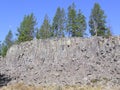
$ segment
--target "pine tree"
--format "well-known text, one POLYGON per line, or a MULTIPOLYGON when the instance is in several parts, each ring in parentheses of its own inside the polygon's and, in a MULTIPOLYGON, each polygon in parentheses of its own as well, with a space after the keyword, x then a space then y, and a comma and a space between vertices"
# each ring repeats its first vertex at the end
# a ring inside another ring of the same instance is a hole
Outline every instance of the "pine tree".
POLYGON ((68 7, 68 12, 67 25, 67 31, 69 35, 70 36, 74 37, 75 36, 76 26, 77 28, 76 23, 76 15, 75 4, 73 3, 72 5, 68 7))
POLYGON ((1 44, 1 49, 0 47, 1 53, 1 54, 4 58, 6 55, 8 50, 13 44, 14 43, 13 39, 13 35, 11 30, 10 29, 6 37, 5 38, 4 42, 1 44))
POLYGON ((108 27, 106 25, 106 19, 105 21, 106 17, 103 10, 101 8, 99 4, 97 3, 95 3, 90 16, 89 27, 90 25, 90 32, 92 36, 96 35, 97 36, 104 36, 109 35, 108 27))
POLYGON ((76 37, 83 37, 85 34, 86 27, 87 25, 86 24, 85 17, 82 13, 80 9, 79 9, 78 13, 75 9, 75 4, 73 3, 70 7, 69 5, 68 12, 67 25, 67 31, 69 34, 69 36, 76 37))
POLYGON ((81 10, 79 10, 79 11, 76 18, 76 27, 77 27, 75 32, 75 36, 78 37, 83 37, 85 35, 85 31, 87 26, 86 24, 85 17, 81 12, 81 10))
POLYGON ((8 49, 7 45, 4 44, 6 43, 2 43, 1 52, 1 56, 4 57, 6 56, 8 49))
POLYGON ((51 27, 48 16, 46 15, 45 15, 43 23, 41 27, 39 27, 41 28, 37 30, 37 33, 36 38, 39 39, 44 39, 52 37, 51 36, 51 27))
POLYGON ((62 9, 59 7, 58 6, 56 13, 54 17, 52 26, 53 36, 56 37, 64 37, 65 35, 64 36, 65 24, 65 12, 63 8, 62 9))
POLYGON ((4 41, 8 48, 10 48, 13 44, 14 43, 13 39, 13 35, 11 30, 10 29, 5 39, 5 41, 4 41))
POLYGON ((17 34, 18 38, 18 42, 30 41, 31 40, 34 38, 35 27, 36 23, 37 25, 36 20, 33 14, 33 13, 32 14, 25 16, 27 15, 25 15, 23 20, 20 25, 20 26, 17 31, 19 32, 17 34))

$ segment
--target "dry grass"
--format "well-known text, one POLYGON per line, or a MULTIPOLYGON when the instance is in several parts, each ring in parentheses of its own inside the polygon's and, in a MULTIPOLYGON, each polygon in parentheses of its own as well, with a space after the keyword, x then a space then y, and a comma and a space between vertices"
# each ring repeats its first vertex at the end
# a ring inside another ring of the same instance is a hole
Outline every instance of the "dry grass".
POLYGON ((2 87, 0 90, 120 90, 120 87, 116 87, 115 89, 115 87, 109 88, 108 87, 106 88, 98 86, 97 87, 85 86, 38 86, 30 85, 26 85, 23 83, 19 83, 17 84, 11 85, 2 87))

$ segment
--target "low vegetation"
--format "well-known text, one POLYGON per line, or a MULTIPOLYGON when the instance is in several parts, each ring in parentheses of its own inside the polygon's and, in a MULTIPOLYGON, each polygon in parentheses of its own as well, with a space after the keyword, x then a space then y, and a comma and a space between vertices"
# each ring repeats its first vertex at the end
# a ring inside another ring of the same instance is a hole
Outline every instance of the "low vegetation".
POLYGON ((20 83, 12 85, 2 87, 1 89, 0 87, 0 90, 120 90, 120 87, 109 87, 95 86, 96 87, 88 86, 76 86, 78 85, 74 86, 55 86, 57 85, 51 86, 40 86, 30 85, 26 85, 23 83, 20 83))

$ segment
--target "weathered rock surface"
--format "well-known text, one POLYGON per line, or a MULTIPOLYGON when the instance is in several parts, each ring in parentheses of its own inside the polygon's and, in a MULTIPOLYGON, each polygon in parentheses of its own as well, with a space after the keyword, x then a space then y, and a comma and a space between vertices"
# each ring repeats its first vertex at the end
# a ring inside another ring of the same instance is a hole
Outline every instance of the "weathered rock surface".
POLYGON ((29 42, 21 43, 22 44, 12 46, 9 50, 5 59, 0 58, 0 69, 1 73, 8 75, 10 75, 13 79, 11 83, 17 82, 21 81, 21 80, 27 84, 32 84, 51 85, 55 85, 53 84, 62 85, 72 85, 76 84, 81 85, 88 84, 86 85, 92 84, 113 85, 120 85, 120 37, 111 37, 107 39, 106 38, 98 37, 93 37, 89 38, 68 38, 54 39, 38 40, 34 40, 29 42))

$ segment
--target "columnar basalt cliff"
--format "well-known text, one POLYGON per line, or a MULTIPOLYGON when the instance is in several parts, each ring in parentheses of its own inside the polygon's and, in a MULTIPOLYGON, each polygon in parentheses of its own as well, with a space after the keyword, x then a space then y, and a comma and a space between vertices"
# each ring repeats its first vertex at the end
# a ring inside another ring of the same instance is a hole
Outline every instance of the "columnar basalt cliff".
POLYGON ((32 41, 22 43, 18 45, 13 45, 9 50, 6 57, 4 59, 0 58, 0 70, 2 74, 4 74, 8 75, 12 77, 12 79, 11 83, 14 83, 18 82, 22 80, 24 83, 29 84, 51 85, 57 84, 58 85, 96 85, 100 84, 105 85, 120 85, 120 37, 112 37, 108 38, 98 37, 92 37, 88 38, 66 38, 56 39, 36 40, 36 39, 32 41))

